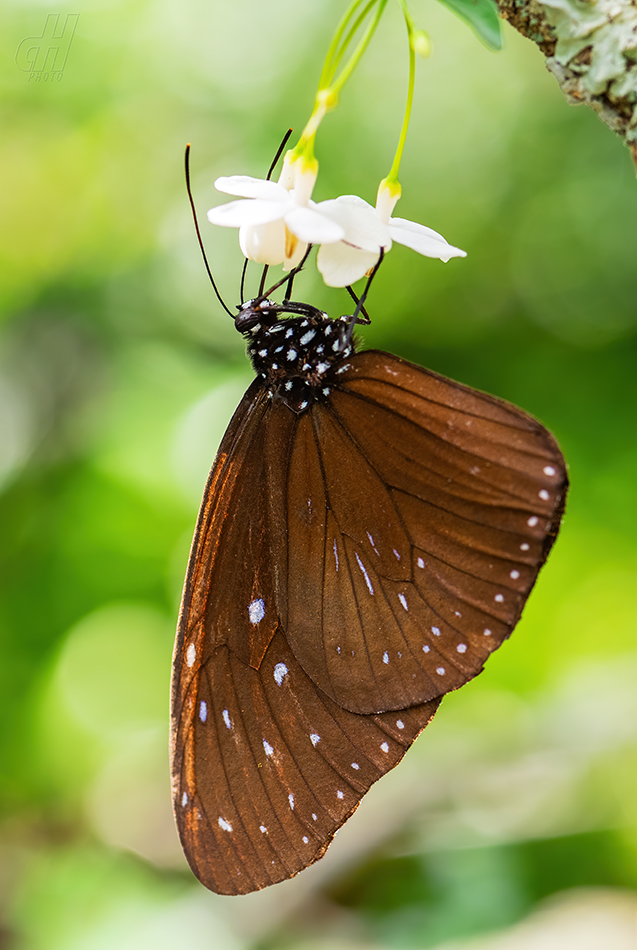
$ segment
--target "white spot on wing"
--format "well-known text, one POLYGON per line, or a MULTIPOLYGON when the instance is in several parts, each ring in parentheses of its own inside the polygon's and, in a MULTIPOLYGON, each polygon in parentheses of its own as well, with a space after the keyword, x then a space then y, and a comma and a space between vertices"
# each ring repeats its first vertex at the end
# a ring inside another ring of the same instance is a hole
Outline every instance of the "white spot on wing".
POLYGON ((266 755, 270 757, 273 755, 274 751, 273 747, 269 744, 265 738, 263 740, 263 745, 266 755))
POLYGON ((384 753, 388 753, 389 751, 389 746, 387 742, 384 742, 380 744, 380 748, 384 753))
POLYGON ((313 339, 317 332, 313 329, 306 332, 300 339, 301 345, 305 346, 313 339))
POLYGON ((225 820, 223 817, 219 816, 218 821, 219 826, 225 831, 232 832, 233 829, 231 823, 225 820))
POLYGON ((294 810, 294 796, 291 792, 288 796, 288 798, 289 804, 291 809, 294 810))
POLYGON ((547 490, 543 489, 541 490, 540 490, 538 494, 540 498, 541 499, 547 501, 549 500, 550 496, 549 492, 547 490))
POLYGON ((498 603, 503 603, 504 601, 504 596, 500 593, 499 593, 495 595, 494 600, 498 603))
POLYGON ((374 550, 376 554, 380 556, 378 551, 376 547, 372 536, 370 532, 366 532, 368 538, 372 547, 374 550))
POLYGON ((492 635, 492 631, 488 628, 485 628, 483 632, 484 636, 490 636, 492 635))
POLYGON ((404 724, 402 720, 398 719, 396 722, 396 724, 397 728, 402 729, 400 730, 404 729, 404 724))
POLYGON ((520 576, 520 572, 517 570, 511 570, 509 575, 512 579, 517 580, 520 576))
POLYGON ((185 807, 188 801, 188 797, 187 792, 184 791, 182 797, 181 801, 182 807, 185 807))
POLYGON ((445 668, 441 667, 438 667, 436 670, 437 674, 440 675, 444 675, 445 673, 445 668))
POLYGON ((432 626, 431 631, 432 629, 432 633, 436 636, 440 636, 442 634, 441 633, 440 629, 436 626, 432 626))
POLYGON ((425 644, 424 646, 423 644, 423 652, 427 653, 430 652, 430 648, 429 645, 425 644))
POLYGON ((312 818, 315 822, 317 819, 317 815, 314 813, 312 813, 312 818))
POLYGON ((339 567, 339 562, 336 539, 334 539, 333 545, 333 549, 335 558, 335 562, 336 570, 338 573, 339 567))
POLYGON ((358 554, 359 553, 355 553, 356 560, 364 576, 369 591, 373 596, 374 591, 370 580, 361 560, 358 554))
POLYGON ((385 651, 383 655, 383 663, 385 664, 389 664, 389 655, 387 651, 385 651))
POLYGON ((344 798, 344 794, 341 790, 337 790, 337 792, 336 794, 338 799, 342 799, 344 798))
POLYGON ((352 762, 351 765, 352 768, 356 770, 359 770, 360 768, 359 764, 355 762, 352 762))
POLYGON ((186 659, 188 667, 193 667, 196 657, 196 650, 194 644, 190 643, 187 649, 186 654, 186 659))
POLYGON ((310 738, 313 746, 316 747, 317 745, 320 741, 320 735, 313 733, 315 734, 310 734, 310 738))
POLYGON ((263 825, 260 825, 260 829, 261 833, 266 833, 267 831, 267 827, 263 825))
POLYGON ((284 663, 280 662, 275 665, 274 672, 274 678, 276 682, 280 687, 285 677, 288 673, 288 668, 284 663))
POLYGON ((408 604, 405 595, 399 592, 398 597, 398 598, 400 602, 405 610, 406 611, 408 611, 408 604))
POLYGON ((222 716, 226 726, 230 731, 232 728, 232 723, 230 718, 228 709, 224 709, 222 712, 222 716))
POLYGON ((535 527, 538 523, 539 520, 537 516, 532 516, 527 519, 527 525, 531 527, 535 527))
POLYGON ((423 567, 424 569, 425 564, 424 560, 420 557, 418 557, 417 562, 417 566, 422 569, 423 567))
POLYGON ((544 467, 543 472, 548 476, 554 476, 556 473, 556 469, 552 466, 548 466, 548 465, 544 467))
POLYGON ((259 598, 251 602, 248 606, 248 610, 250 622, 254 625, 258 624, 263 618, 265 614, 265 605, 263 599, 259 598))
POLYGON ((307 836, 303 836, 302 840, 306 845, 309 841, 309 840, 307 836))
POLYGON ((396 549, 392 549, 393 553, 395 556, 397 560, 399 560, 401 559, 401 555, 400 554, 396 549))
POLYGON ((530 545, 528 543, 524 542, 521 544, 520 545, 520 550, 524 551, 528 551, 530 549, 530 545))
POLYGON ((467 645, 463 643, 459 643, 456 648, 458 653, 465 653, 467 649, 467 645))
POLYGON ((207 703, 203 699, 200 703, 200 708, 199 715, 201 722, 205 722, 207 718, 207 703))

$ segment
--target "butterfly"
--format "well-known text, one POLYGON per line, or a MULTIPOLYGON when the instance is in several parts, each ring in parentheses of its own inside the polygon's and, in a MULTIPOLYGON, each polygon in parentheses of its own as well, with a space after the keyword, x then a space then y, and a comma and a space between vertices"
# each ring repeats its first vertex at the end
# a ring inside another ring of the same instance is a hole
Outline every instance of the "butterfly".
POLYGON ((511 634, 559 529, 568 483, 564 460, 555 439, 538 421, 516 407, 380 350, 359 350, 351 337, 352 318, 333 319, 311 306, 287 300, 278 305, 266 295, 244 304, 235 317, 256 374, 228 426, 205 488, 186 575, 174 657, 171 739, 173 802, 181 842, 193 872, 206 887, 223 895, 245 894, 291 877, 320 858, 373 783, 396 765, 433 716, 443 696, 478 675, 489 655, 511 634))

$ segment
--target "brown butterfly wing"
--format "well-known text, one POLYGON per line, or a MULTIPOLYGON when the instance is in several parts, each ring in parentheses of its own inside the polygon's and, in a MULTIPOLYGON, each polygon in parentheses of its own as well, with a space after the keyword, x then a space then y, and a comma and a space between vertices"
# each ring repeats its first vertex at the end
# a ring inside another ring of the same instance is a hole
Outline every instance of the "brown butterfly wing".
POLYGON ((298 422, 290 455, 290 472, 304 474, 287 480, 289 540, 288 607, 284 625, 286 637, 298 661, 314 683, 343 708, 366 714, 422 703, 456 688, 480 672, 488 655, 510 635, 555 538, 563 509, 567 484, 565 462, 553 437, 537 420, 513 406, 382 352, 369 350, 352 357, 340 371, 327 403, 316 403, 298 422))
POLYGON ((433 716, 437 701, 400 712, 371 716, 354 715, 336 706, 304 674, 281 633, 275 633, 258 671, 245 665, 226 647, 219 648, 203 663, 192 678, 178 717, 173 777, 175 813, 182 843, 191 868, 204 885, 221 894, 244 894, 291 877, 323 855, 339 827, 348 819, 372 784, 398 763, 409 746, 433 716))
POLYGON ((282 404, 270 402, 258 381, 249 388, 224 437, 204 495, 190 559, 180 617, 173 674, 171 747, 174 809, 184 851, 195 874, 209 888, 222 894, 243 894, 290 877, 322 856, 335 834, 373 783, 397 763, 437 709, 438 700, 396 713, 357 715, 335 705, 303 672, 288 645, 279 622, 279 600, 284 604, 288 562, 280 516, 271 506, 285 502, 280 493, 296 459, 291 450, 303 416, 298 417, 282 404))
POLYGON ((221 893, 245 893, 291 876, 317 859, 374 781, 395 765, 434 713, 439 697, 478 673, 487 655, 510 633, 556 534, 567 486, 563 459, 549 432, 522 411, 388 355, 371 351, 356 355, 340 368, 329 398, 296 415, 256 380, 247 392, 226 433, 205 491, 186 580, 174 662, 172 745, 174 807, 182 843, 193 870, 205 885, 221 893))

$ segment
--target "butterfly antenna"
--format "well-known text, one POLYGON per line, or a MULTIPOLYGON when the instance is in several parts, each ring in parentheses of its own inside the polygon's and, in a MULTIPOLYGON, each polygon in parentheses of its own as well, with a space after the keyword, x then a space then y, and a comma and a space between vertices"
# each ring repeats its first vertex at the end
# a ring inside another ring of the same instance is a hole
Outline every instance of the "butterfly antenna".
POLYGON ((241 277, 240 288, 240 298, 242 306, 245 301, 245 281, 248 263, 249 259, 246 258, 243 265, 241 277))
MULTIPOLYGON (((362 314, 365 319, 364 321, 359 319, 358 323, 359 322, 367 324, 371 323, 371 319, 364 306, 360 306, 360 314, 362 314)), ((357 306, 358 306, 360 302, 358 297, 351 286, 347 285, 346 289, 357 306)))
POLYGON ((301 270, 306 262, 313 245, 309 244, 307 250, 298 266, 292 270, 288 276, 288 281, 284 297, 284 300, 289 301, 291 298, 294 279, 301 270))
POLYGON ((376 274, 384 258, 384 248, 381 246, 378 260, 370 273, 366 284, 362 294, 357 303, 356 308, 350 320, 346 335, 342 341, 339 349, 343 350, 348 346, 352 338, 353 330, 359 314, 362 310, 364 313, 364 303, 369 292, 372 281, 376 274))
POLYGON ((207 273, 215 293, 224 310, 234 319, 234 315, 225 303, 221 296, 213 277, 207 258, 200 231, 198 224, 195 206, 191 188, 190 179, 189 157, 190 153, 190 143, 188 143, 185 152, 185 172, 187 192, 192 212, 197 237, 202 254, 207 273))
POLYGON ((272 174, 285 147, 292 133, 292 128, 289 128, 284 136, 282 141, 279 147, 272 163, 266 176, 266 180, 270 180, 272 174))
MULTIPOLYGON (((312 249, 313 244, 309 244, 305 253, 299 264, 295 266, 292 271, 277 282, 264 293, 260 292, 259 296, 262 297, 267 298, 283 284, 287 282, 289 287, 291 282, 303 268, 312 249)), ((286 296, 286 301, 290 298, 286 296)))
POLYGON ((266 264, 264 267, 259 285, 258 298, 265 296, 269 296, 269 293, 264 295, 265 280, 270 266, 266 264))

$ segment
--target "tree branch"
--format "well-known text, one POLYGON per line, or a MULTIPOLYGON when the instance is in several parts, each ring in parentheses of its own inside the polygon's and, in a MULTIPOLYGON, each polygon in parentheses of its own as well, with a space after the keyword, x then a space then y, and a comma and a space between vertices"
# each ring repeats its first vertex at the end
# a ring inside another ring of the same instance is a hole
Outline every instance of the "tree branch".
POLYGON ((621 136, 630 150, 637 168, 637 6, 634 0, 523 0, 497 0, 501 16, 509 22, 522 34, 537 44, 546 57, 546 64, 557 80, 570 104, 586 103, 597 112, 602 121, 621 136))

